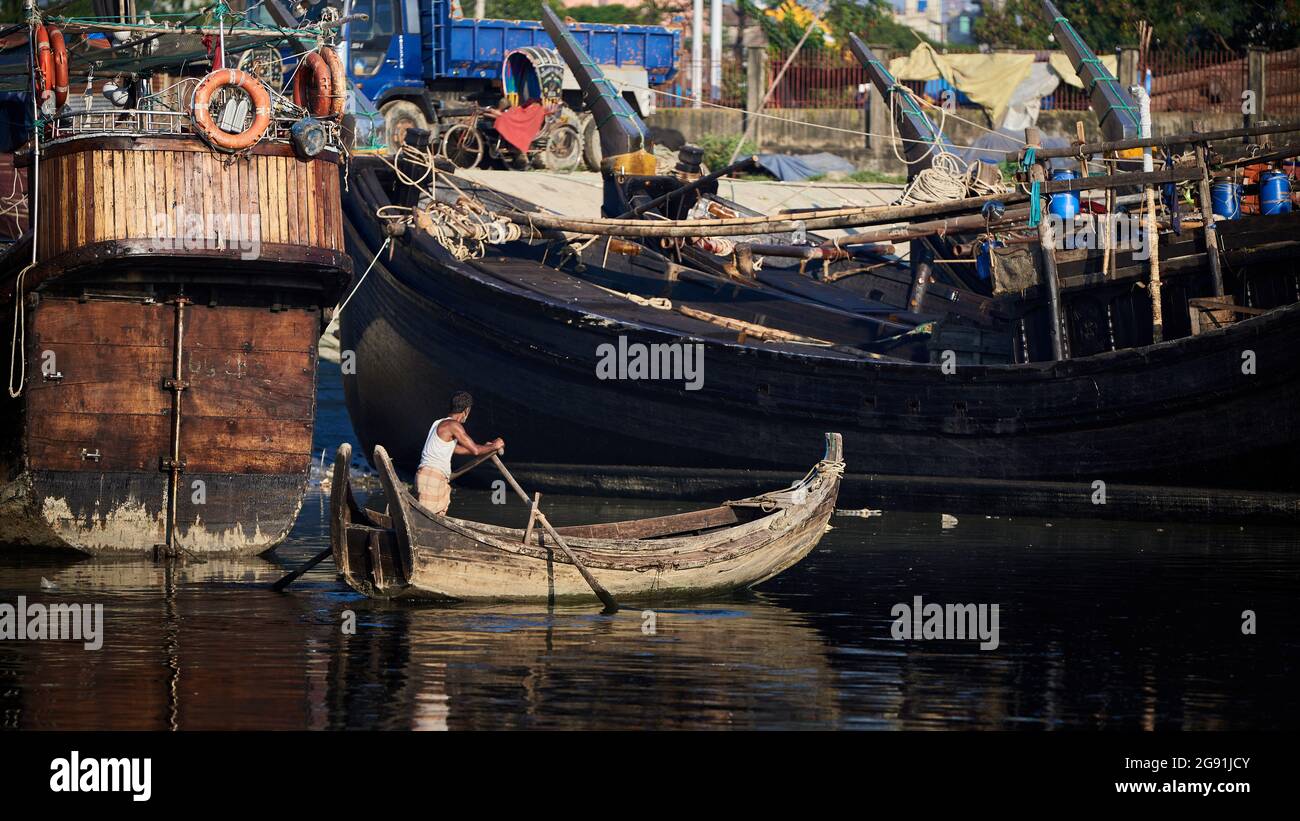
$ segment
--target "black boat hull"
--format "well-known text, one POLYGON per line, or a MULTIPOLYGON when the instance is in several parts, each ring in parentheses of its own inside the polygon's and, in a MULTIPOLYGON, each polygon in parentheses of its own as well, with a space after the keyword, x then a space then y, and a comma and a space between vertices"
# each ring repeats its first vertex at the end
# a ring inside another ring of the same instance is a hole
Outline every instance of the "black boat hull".
MULTIPOLYGON (((429 424, 444 414, 450 393, 467 389, 477 398, 472 433, 505 438, 514 461, 564 464, 703 468, 796 469, 808 460, 806 443, 828 428, 844 431, 846 455, 856 472, 909 476, 1181 485, 1294 490, 1300 428, 1295 410, 1300 403, 1300 306, 1291 306, 1199 336, 1055 363, 1002 366, 959 365, 952 374, 935 365, 856 358, 817 348, 801 354, 744 342, 705 344, 702 388, 688 391, 682 381, 608 380, 597 378, 598 350, 602 344, 682 342, 681 336, 655 328, 650 308, 646 325, 610 319, 532 286, 516 261, 490 258, 473 265, 456 260, 422 237, 402 240, 376 264, 341 316, 341 343, 356 365, 344 378, 346 400, 364 452, 383 443, 403 471, 413 470, 429 424)), ((350 250, 363 269, 383 241, 363 195, 345 202, 350 250)))

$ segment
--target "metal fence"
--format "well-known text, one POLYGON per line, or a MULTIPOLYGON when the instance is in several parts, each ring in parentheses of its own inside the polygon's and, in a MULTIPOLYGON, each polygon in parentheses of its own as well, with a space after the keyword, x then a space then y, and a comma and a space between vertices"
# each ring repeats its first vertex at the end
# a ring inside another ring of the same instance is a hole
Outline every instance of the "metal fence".
POLYGON ((1166 51, 1150 53, 1146 66, 1140 66, 1140 74, 1145 75, 1145 68, 1151 71, 1151 105, 1153 111, 1189 111, 1209 113, 1241 113, 1243 91, 1247 88, 1248 64, 1245 54, 1226 51, 1166 51))
POLYGON ((1266 103, 1269 116, 1280 114, 1300 115, 1300 48, 1277 52, 1271 52, 1265 56, 1266 88, 1266 103))
MULTIPOLYGON (((733 52, 725 52, 722 61, 721 81, 715 90, 711 81, 709 60, 701 60, 700 72, 702 80, 700 95, 701 102, 743 109, 746 102, 746 68, 744 62, 733 52)), ((655 105, 664 108, 675 108, 692 107, 694 103, 691 83, 693 63, 688 57, 679 61, 679 69, 674 82, 666 86, 660 86, 655 105)))
MULTIPOLYGON (((1146 67, 1151 70, 1152 110, 1212 113, 1239 113, 1247 84, 1248 62, 1245 52, 1168 50, 1150 53, 1138 72, 1144 76, 1146 67)), ((769 109, 854 108, 863 105, 867 74, 850 53, 824 50, 800 53, 792 63, 769 99, 769 109)), ((1266 54, 1266 114, 1271 117, 1300 115, 1300 49, 1266 54)), ((746 64, 735 52, 724 54, 721 83, 715 93, 710 80, 707 59, 702 67, 702 101, 742 109, 746 102, 746 64)), ((1089 108, 1088 92, 1063 84, 1040 102, 1043 110, 1085 111, 1089 108)), ((656 102, 663 107, 690 107, 692 103, 690 58, 683 60, 676 80, 656 102)), ((909 81, 904 84, 937 103, 945 85, 939 81, 909 81)), ((763 92, 770 86, 788 55, 773 50, 769 55, 763 92)), ((960 95, 956 103, 960 107, 974 107, 960 95)), ((1048 52, 1035 52, 1039 62, 1047 60, 1048 52)))

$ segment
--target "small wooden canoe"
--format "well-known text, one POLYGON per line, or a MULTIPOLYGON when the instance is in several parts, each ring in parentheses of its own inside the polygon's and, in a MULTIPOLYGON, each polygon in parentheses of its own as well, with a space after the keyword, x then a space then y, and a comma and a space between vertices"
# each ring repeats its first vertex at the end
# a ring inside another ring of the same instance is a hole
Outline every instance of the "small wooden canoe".
MULTIPOLYGON (((349 483, 350 445, 342 444, 335 462, 331 503, 331 542, 335 564, 351 587, 366 595, 380 598, 442 600, 552 600, 562 598, 595 598, 578 570, 539 528, 526 531, 437 515, 422 507, 399 479, 383 446, 375 446, 373 463, 378 469, 388 503, 387 514, 364 509, 357 503, 349 483)), ((698 511, 628 521, 558 528, 559 534, 590 572, 615 598, 636 600, 698 596, 749 587, 777 575, 806 556, 821 539, 833 511, 843 470, 841 435, 828 432, 824 456, 805 477, 788 488, 698 511)))

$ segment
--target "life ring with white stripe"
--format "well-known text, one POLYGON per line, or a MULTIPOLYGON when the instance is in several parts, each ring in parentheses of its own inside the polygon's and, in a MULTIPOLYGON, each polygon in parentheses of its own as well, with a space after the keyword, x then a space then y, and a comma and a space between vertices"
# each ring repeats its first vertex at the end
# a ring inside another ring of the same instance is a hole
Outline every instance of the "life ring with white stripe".
POLYGON ((221 69, 207 74, 195 89, 191 111, 191 115, 196 129, 214 147, 228 151, 238 151, 246 149, 257 143, 264 135, 271 123, 271 105, 269 93, 260 81, 253 75, 237 69, 221 69), (220 128, 213 119, 210 110, 211 98, 216 91, 227 86, 238 87, 248 94, 255 108, 255 116, 251 125, 240 133, 229 133, 220 128))
POLYGON ((52 27, 48 28, 43 24, 37 23, 35 27, 35 39, 37 55, 37 74, 39 90, 39 98, 42 103, 53 94, 57 108, 61 108, 66 102, 69 91, 69 78, 67 52, 64 38, 60 30, 52 27))
POLYGON ((333 48, 323 47, 304 56, 294 75, 293 92, 294 103, 308 111, 311 116, 319 118, 333 118, 342 114, 346 97, 346 78, 341 58, 333 48))

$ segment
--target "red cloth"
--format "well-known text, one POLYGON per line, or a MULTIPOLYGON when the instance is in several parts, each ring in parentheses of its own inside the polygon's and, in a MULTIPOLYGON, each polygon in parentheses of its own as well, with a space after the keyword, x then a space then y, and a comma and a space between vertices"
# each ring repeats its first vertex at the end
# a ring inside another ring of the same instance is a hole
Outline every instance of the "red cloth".
POLYGON ((525 105, 512 107, 501 114, 495 119, 495 128, 502 138, 522 152, 527 152, 542 126, 546 116, 546 107, 537 101, 532 101, 525 105))

